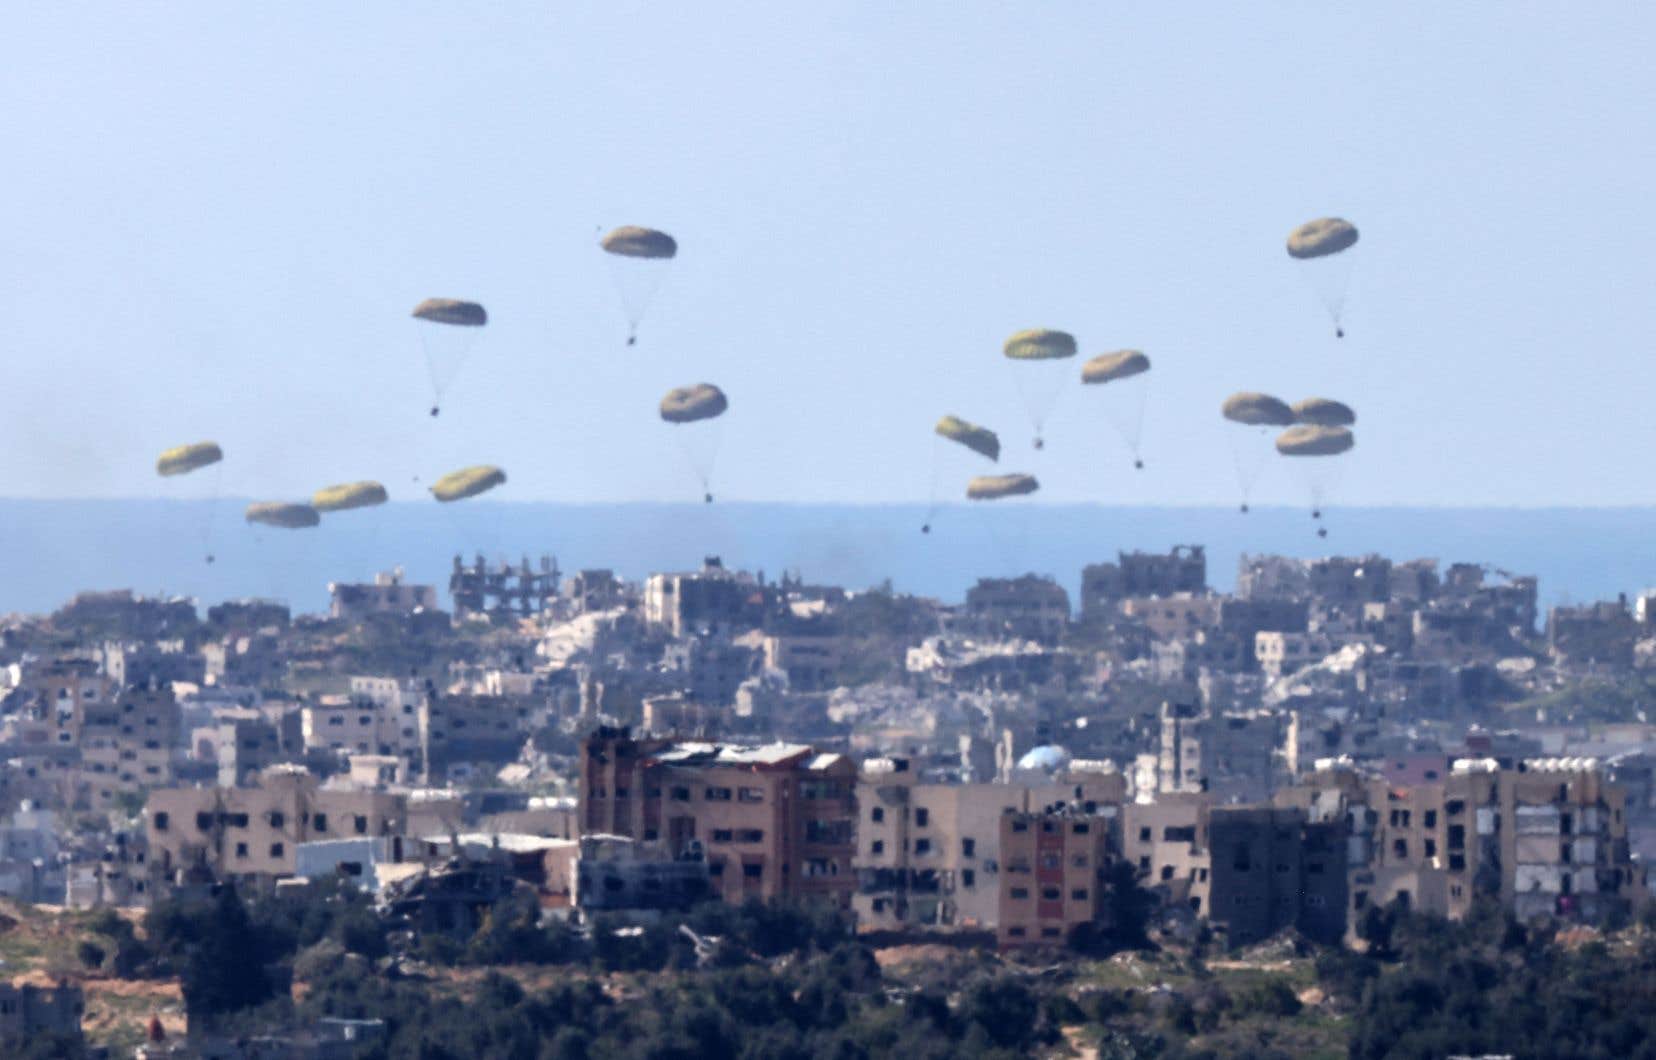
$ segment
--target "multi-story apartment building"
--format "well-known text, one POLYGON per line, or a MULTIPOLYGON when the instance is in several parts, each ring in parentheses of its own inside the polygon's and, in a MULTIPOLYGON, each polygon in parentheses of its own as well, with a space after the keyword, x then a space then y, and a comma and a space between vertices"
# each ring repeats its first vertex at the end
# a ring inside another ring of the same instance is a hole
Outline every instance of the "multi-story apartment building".
POLYGON ((1044 644, 1056 644, 1070 618, 1070 602, 1067 592, 1052 579, 1030 574, 1014 578, 983 578, 967 591, 963 611, 964 625, 972 632, 989 637, 1006 637, 1031 640, 1044 644))
POLYGON ((1120 601, 1129 597, 1157 597, 1178 594, 1203 594, 1207 590, 1204 546, 1174 546, 1168 553, 1119 552, 1117 562, 1088 565, 1083 569, 1080 606, 1083 621, 1092 621, 1113 616, 1120 601))
POLYGON ((1082 925, 1102 924, 1106 903, 1106 872, 1111 861, 1113 817, 1087 813, 1081 808, 1065 807, 1037 812, 1006 811, 1001 817, 999 842, 1003 866, 998 889, 997 941, 1002 950, 1028 946, 1063 946, 1082 925))
POLYGON ((1347 852, 1345 820, 1309 821, 1305 811, 1295 808, 1248 806, 1213 807, 1209 809, 1206 834, 1210 857, 1208 921, 1224 930, 1229 946, 1245 945, 1292 926, 1313 939, 1338 943, 1346 932, 1347 852))
POLYGON ((1161 792, 1206 793, 1216 802, 1253 802, 1268 799, 1278 783, 1286 779, 1286 764, 1282 753, 1289 719, 1281 713, 1265 710, 1216 714, 1188 705, 1164 703, 1160 713, 1160 738, 1156 789, 1161 792))
POLYGON ((296 873, 297 846, 304 842, 355 837, 402 835, 406 830, 406 797, 382 792, 323 789, 303 767, 280 765, 268 769, 253 788, 164 788, 151 791, 146 809, 150 869, 159 883, 174 883, 184 876, 204 872, 217 880, 266 880, 290 877, 296 873))
POLYGON ((121 795, 135 795, 145 789, 172 783, 175 748, 180 738, 180 711, 170 687, 130 687, 111 700, 84 699, 79 705, 79 745, 82 757, 74 783, 76 800, 98 809, 110 808, 121 795))
POLYGON ((419 610, 430 612, 438 610, 439 600, 435 586, 404 583, 402 569, 376 574, 372 583, 330 583, 330 618, 354 623, 374 614, 407 615, 419 610))
POLYGON ((1000 845, 1001 817, 1006 812, 1032 813, 1056 805, 1075 804, 1088 813, 1113 814, 1126 798, 1125 776, 1107 772, 1074 774, 1042 783, 921 783, 903 758, 869 762, 859 782, 856 867, 858 886, 853 902, 860 924, 883 928, 929 926, 993 929, 998 921, 1000 905, 999 881, 1003 860, 1000 845))
POLYGON ((634 738, 626 729, 601 729, 583 742, 581 758, 581 821, 583 834, 614 834, 666 845, 668 856, 681 856, 694 845, 705 852, 714 893, 731 902, 786 896, 822 900, 848 908, 854 884, 855 767, 844 755, 819 754, 807 746, 782 744, 753 747, 634 738))
POLYGON ((732 633, 756 625, 763 612, 764 588, 748 574, 727 570, 717 557, 708 557, 699 572, 653 574, 645 582, 643 605, 645 621, 649 626, 664 630, 675 637, 697 632, 732 633))
POLYGON ((1479 896, 1493 897, 1521 918, 1546 914, 1593 921, 1647 892, 1645 869, 1632 859, 1628 845, 1625 791, 1607 781, 1595 761, 1587 759, 1531 759, 1512 769, 1502 769, 1492 760, 1460 760, 1443 781, 1401 787, 1342 763, 1326 763, 1301 785, 1278 793, 1278 804, 1304 806, 1325 819, 1344 818, 1352 838, 1350 909, 1354 919, 1369 907, 1400 899, 1409 905, 1453 917, 1464 916, 1479 896))

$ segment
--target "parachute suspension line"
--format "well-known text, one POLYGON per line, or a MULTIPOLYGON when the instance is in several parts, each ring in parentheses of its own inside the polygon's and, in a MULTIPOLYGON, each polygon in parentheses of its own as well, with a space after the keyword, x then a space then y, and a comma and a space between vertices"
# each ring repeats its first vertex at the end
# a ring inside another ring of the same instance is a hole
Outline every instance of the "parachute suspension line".
POLYGON ((217 562, 213 547, 215 519, 221 496, 223 465, 222 461, 214 465, 210 473, 211 481, 209 492, 208 508, 201 530, 204 560, 208 566, 217 562))

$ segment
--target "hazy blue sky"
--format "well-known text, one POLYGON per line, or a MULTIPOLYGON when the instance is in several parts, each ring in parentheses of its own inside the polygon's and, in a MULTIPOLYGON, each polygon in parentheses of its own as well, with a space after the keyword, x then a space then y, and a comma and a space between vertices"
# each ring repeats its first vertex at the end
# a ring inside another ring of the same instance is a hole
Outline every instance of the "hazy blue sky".
MULTIPOLYGON (((498 496, 555 500, 690 499, 700 492, 653 406, 667 385, 711 379, 731 396, 717 489, 733 499, 925 500, 935 416, 950 410, 1001 428, 1007 469, 1037 471, 1051 500, 1229 504, 1236 491, 1219 401, 1238 387, 1347 398, 1362 416, 1340 499, 1350 503, 1646 504, 1655 442, 1652 280, 1656 6, 1645 4, 780 4, 36 3, 9 6, 0 46, 0 142, 5 149, 0 268, 5 411, 0 416, 0 493, 15 496, 189 495, 206 487, 153 477, 156 450, 205 436, 225 444, 224 490, 280 498, 342 478, 379 477, 401 498, 419 495, 411 477, 481 460, 505 465, 512 481, 498 496), (1142 474, 1134 474, 1088 392, 1066 392, 1038 460, 999 345, 1009 331, 1039 323, 1075 331, 1086 354, 1139 345, 1155 360, 1142 474), (593 243, 597 228, 631 222, 669 229, 683 249, 634 349, 628 349, 611 273, 593 243), (494 318, 435 423, 410 306, 428 294, 481 299, 494 318), (1343 343, 1281 247, 1290 226, 1332 212, 1362 226, 1343 343)), ((1295 481, 1278 469, 1261 490, 1265 501, 1294 502, 1295 481)))

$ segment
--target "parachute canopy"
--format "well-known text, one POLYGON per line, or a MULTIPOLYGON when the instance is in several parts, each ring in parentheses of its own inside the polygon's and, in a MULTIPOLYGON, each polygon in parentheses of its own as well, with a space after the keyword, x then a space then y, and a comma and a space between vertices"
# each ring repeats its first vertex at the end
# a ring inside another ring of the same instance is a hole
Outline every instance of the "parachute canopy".
POLYGON ((1138 375, 1150 370, 1150 361, 1146 355, 1136 350, 1121 350, 1096 356, 1085 363, 1082 370, 1082 382, 1088 384, 1101 384, 1138 375))
POLYGON ((479 465, 455 471, 440 477, 431 488, 431 492, 439 502, 453 502, 476 496, 505 483, 507 479, 504 471, 498 467, 489 465, 479 465))
POLYGON ((1032 494, 1040 488, 1038 482, 1034 475, 1018 473, 1011 474, 973 477, 967 485, 967 498, 973 500, 990 500, 1032 494))
POLYGON ((1354 437, 1351 431, 1345 427, 1337 426, 1303 425, 1291 427, 1278 437, 1275 444, 1278 452, 1286 456, 1329 456, 1341 454, 1354 447, 1354 437))
POLYGON ((936 424, 935 433, 942 437, 960 444, 994 461, 998 461, 1000 450, 1000 441, 995 432, 987 428, 976 425, 952 415, 945 415, 936 424))
POLYGON ((1324 398, 1309 398, 1296 403, 1292 407, 1296 423, 1332 427, 1347 427, 1355 424, 1356 414, 1351 407, 1336 400, 1324 398))
POLYGON ((1003 348, 1004 356, 1014 360, 1048 360, 1073 357, 1078 350, 1074 336, 1062 331, 1037 328, 1019 331, 1007 339, 1003 348))
POLYGON ((374 481, 360 481, 352 483, 336 484, 317 491, 312 498, 311 504, 319 512, 343 511, 385 504, 389 497, 383 485, 374 481))
POLYGON ((1286 245, 1288 254, 1295 259, 1310 259, 1336 254, 1349 248, 1358 242, 1358 230, 1352 223, 1339 218, 1319 218, 1300 225, 1289 234, 1286 245))
POLYGON ((159 475, 164 476, 182 475, 223 460, 223 452, 217 443, 210 441, 196 443, 167 449, 158 458, 156 468, 159 475))
POLYGON ((664 232, 646 227, 627 225, 612 230, 603 237, 600 244, 603 250, 611 254, 627 257, 657 259, 670 259, 676 257, 677 247, 676 239, 664 232))
POLYGON ((257 502, 249 505, 244 516, 248 523, 291 529, 314 527, 320 524, 320 515, 314 507, 306 504, 274 502, 257 502))
POLYGON ((1225 419, 1251 426, 1291 426, 1295 421, 1294 411, 1288 404, 1277 398, 1266 394, 1254 392, 1238 392, 1226 399, 1222 407, 1222 414, 1225 419))
POLYGON ((435 323, 471 327, 482 326, 487 323, 487 313, 480 303, 448 298, 428 298, 417 305, 412 313, 412 317, 435 323))
POLYGON ((659 407, 661 417, 664 421, 677 424, 688 423, 714 418, 723 414, 728 409, 728 402, 723 392, 714 384, 701 383, 672 389, 663 398, 659 407))

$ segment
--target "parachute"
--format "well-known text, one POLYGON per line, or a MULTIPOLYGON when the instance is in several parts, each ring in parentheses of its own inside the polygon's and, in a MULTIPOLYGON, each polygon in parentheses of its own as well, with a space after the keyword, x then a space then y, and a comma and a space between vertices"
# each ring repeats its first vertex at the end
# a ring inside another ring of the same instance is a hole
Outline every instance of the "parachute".
POLYGON ((705 502, 711 503, 713 499, 710 483, 716 460, 721 431, 719 420, 728 408, 728 401, 723 391, 713 384, 701 383, 670 390, 660 402, 659 413, 662 420, 679 428, 676 434, 688 461, 701 483, 705 502))
POLYGON ((1278 451, 1285 456, 1302 457, 1318 457, 1339 455, 1353 449, 1354 437, 1350 430, 1341 426, 1301 425, 1290 428, 1277 437, 1275 445, 1278 451))
MULTIPOLYGON (((1306 486, 1311 498, 1313 519, 1321 519, 1323 505, 1336 483, 1342 461, 1326 459, 1348 452, 1354 447, 1354 436, 1347 427, 1309 424, 1291 427, 1276 438, 1275 448, 1284 456, 1295 458, 1292 462, 1306 486)), ((1318 527, 1318 537, 1327 537, 1326 528, 1318 527)))
POLYGON ((244 518, 250 524, 258 524, 287 529, 297 529, 314 527, 320 524, 320 515, 314 507, 306 504, 275 502, 258 502, 248 505, 244 518))
POLYGON ((373 481, 360 481, 352 483, 336 484, 317 491, 312 497, 311 504, 318 512, 324 513, 345 511, 384 504, 389 499, 386 490, 380 483, 373 481))
POLYGON ((640 226, 626 225, 614 229, 601 238, 599 247, 609 255, 629 330, 627 346, 636 345, 638 327, 664 278, 668 265, 677 256, 678 242, 666 232, 640 226))
POLYGON ((1239 392, 1226 399, 1222 406, 1222 414, 1225 419, 1249 426, 1291 426, 1295 421, 1294 411, 1287 403, 1270 395, 1253 392, 1239 392))
POLYGON ((1043 426, 1052 411, 1067 375, 1056 362, 1073 357, 1077 351, 1077 340, 1067 332, 1036 327, 1017 332, 1008 338, 1003 345, 1004 356, 1014 364, 1014 377, 1035 432, 1034 448, 1044 449, 1043 426))
POLYGON ((1221 413, 1226 420, 1251 428, 1245 435, 1240 432, 1230 432, 1229 438, 1241 496, 1240 510, 1245 514, 1249 511, 1253 489, 1271 453, 1269 428, 1292 426, 1296 415, 1287 403, 1273 396, 1255 392, 1238 392, 1227 398, 1222 405, 1221 413))
POLYGON ((974 477, 968 484, 966 495, 969 500, 993 500, 1033 494, 1039 489, 1039 484, 1034 475, 1019 473, 974 477))
POLYGON ((1353 224, 1341 218, 1324 217, 1307 222, 1291 231, 1286 242, 1287 254, 1296 261, 1305 262, 1304 270, 1335 325, 1337 338, 1345 336, 1341 320, 1345 296, 1352 268, 1351 256, 1345 253, 1358 243, 1359 233, 1353 224))
POLYGON ((1355 424, 1356 414, 1351 407, 1341 402, 1324 398, 1309 398, 1293 404, 1292 408, 1297 424, 1331 427, 1348 427, 1355 424))
POLYGON ((498 467, 487 465, 479 465, 455 471, 444 475, 433 484, 430 491, 438 502, 453 502, 473 497, 488 491, 506 482, 506 473, 498 467))
POLYGON ((938 422, 934 430, 937 435, 954 442, 993 461, 997 461, 1000 453, 1000 442, 995 432, 951 415, 945 415, 938 422))
POLYGON ((1082 383, 1095 386, 1110 384, 1101 393, 1105 408, 1105 412, 1131 453, 1136 468, 1142 469, 1141 439, 1147 388, 1147 375, 1151 366, 1149 358, 1139 350, 1121 350, 1096 356, 1082 365, 1082 383))
POLYGON ((433 404, 429 414, 434 417, 439 414, 442 397, 454 380, 488 319, 486 310, 480 303, 450 298, 428 298, 417 305, 410 315, 417 320, 433 392, 433 404))
POLYGON ((167 449, 161 453, 156 464, 157 473, 164 477, 182 475, 219 462, 223 459, 222 450, 216 442, 205 441, 167 449))

